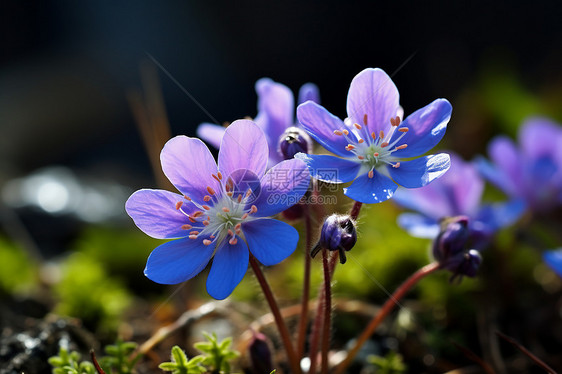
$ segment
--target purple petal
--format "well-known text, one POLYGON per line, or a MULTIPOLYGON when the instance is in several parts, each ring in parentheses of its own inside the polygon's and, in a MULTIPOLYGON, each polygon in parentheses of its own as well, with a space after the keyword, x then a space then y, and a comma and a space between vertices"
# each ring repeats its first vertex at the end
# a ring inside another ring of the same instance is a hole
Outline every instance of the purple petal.
POLYGON ((199 137, 212 146, 217 149, 219 148, 226 128, 222 126, 217 125, 208 123, 203 123, 198 126, 197 131, 197 137, 199 137))
POLYGON ((430 104, 416 111, 406 118, 399 128, 407 127, 409 130, 406 134, 396 131, 391 139, 391 143, 396 140, 399 136, 404 135, 396 145, 408 144, 407 148, 395 151, 393 155, 396 157, 413 157, 421 155, 433 148, 443 137, 446 131, 447 125, 451 116, 452 108, 451 104, 445 99, 437 99, 430 104))
POLYGON ((217 173, 217 167, 214 159, 208 148, 201 140, 184 136, 176 136, 168 141, 163 148, 160 156, 163 172, 176 188, 183 194, 188 196, 198 202, 203 202, 203 197, 207 194, 206 187, 209 186, 218 191, 220 190, 218 182, 211 175, 217 173))
POLYGON ((414 189, 398 188, 393 197, 393 201, 405 208, 414 210, 434 220, 438 220, 445 217, 456 215, 451 199, 446 190, 440 182, 440 180, 421 188, 414 189))
POLYGON ((311 83, 306 83, 300 88, 298 98, 298 104, 301 104, 307 101, 312 101, 318 104, 320 103, 320 96, 318 87, 315 84, 311 83))
POLYGON ((158 239, 169 239, 180 238, 188 236, 188 232, 181 229, 181 226, 189 223, 185 214, 176 209, 176 204, 180 202, 184 203, 182 210, 189 215, 198 209, 192 204, 185 200, 183 196, 168 191, 144 189, 135 192, 130 196, 125 205, 126 211, 136 224, 143 232, 152 237, 158 239))
POLYGON ((484 186, 484 182, 476 169, 472 163, 468 163, 463 160, 457 155, 451 152, 451 166, 448 172, 443 175, 440 179, 431 184, 441 184, 447 190, 446 193, 451 200, 453 207, 452 215, 466 215, 471 216, 475 214, 480 202, 484 186))
POLYGON ((440 154, 427 156, 418 158, 411 161, 402 161, 398 168, 388 167, 390 175, 396 183, 407 188, 416 188, 424 186, 443 175, 450 168, 450 156, 444 152, 440 154))
POLYGON ((310 181, 310 174, 306 165, 303 161, 296 159, 292 159, 281 162, 268 171, 261 180, 261 190, 257 199, 247 205, 255 205, 259 209, 253 216, 262 217, 267 217, 281 212, 285 210, 298 202, 308 189, 310 181))
POLYGON ((209 295, 218 300, 222 300, 230 295, 236 286, 240 283, 247 271, 249 260, 249 254, 247 246, 242 239, 238 239, 237 244, 233 245, 229 244, 228 240, 224 240, 217 250, 208 276, 206 285, 209 295))
POLYGON ((252 171, 260 178, 263 176, 268 162, 268 147, 266 138, 262 130, 253 122, 249 120, 236 120, 226 130, 221 145, 218 158, 219 169, 224 176, 228 176, 238 169, 246 169, 252 171))
POLYGON ((440 229, 439 223, 434 219, 423 216, 419 214, 409 213, 403 213, 398 216, 398 225, 412 236, 420 238, 425 238, 432 239, 438 236, 440 229))
POLYGON ((368 174, 364 174, 355 179, 355 181, 348 187, 344 189, 344 194, 354 200, 360 202, 369 204, 374 203, 379 203, 388 200, 394 193, 398 186, 389 178, 375 171, 372 178, 368 178, 368 174))
POLYGON ((488 153, 492 162, 501 170, 503 174, 502 178, 508 178, 500 183, 498 187, 507 189, 505 192, 513 195, 517 193, 518 185, 520 186, 522 182, 522 173, 521 173, 523 161, 519 151, 511 139, 504 136, 500 136, 493 139, 488 146, 488 153))
POLYGON ((176 284, 187 280, 193 277, 202 271, 211 258, 214 251, 214 245, 204 246, 201 240, 195 240, 184 238, 165 243, 153 250, 148 259, 144 274, 153 281, 162 284, 176 284))
POLYGON ((302 126, 318 143, 331 152, 344 157, 349 156, 349 152, 344 149, 348 144, 347 140, 342 136, 334 135, 335 130, 341 130, 345 128, 344 123, 337 117, 331 114, 323 107, 311 101, 309 101, 298 106, 297 111, 297 116, 298 120, 302 126))
POLYGON ((562 248, 559 249, 550 251, 543 252, 543 259, 546 264, 555 272, 561 277, 562 277, 562 248))
POLYGON ((390 123, 390 119, 396 116, 399 108, 399 93, 394 83, 388 75, 382 70, 369 68, 362 71, 352 80, 348 94, 347 103, 347 109, 348 117, 355 123, 364 125, 364 115, 367 114, 368 128, 368 133, 373 132, 377 134, 388 127, 390 123))
POLYGON ((503 172, 505 171, 499 169, 485 158, 480 156, 475 159, 475 165, 478 171, 484 178, 507 194, 511 196, 517 196, 518 194, 517 189, 509 177, 503 172))
POLYGON ((562 127, 549 119, 536 117, 526 120, 519 131, 518 138, 523 154, 530 159, 537 159, 543 157, 552 157, 560 147, 560 142, 562 139, 562 127))
POLYGON ((298 231, 294 228, 286 223, 277 220, 269 219, 259 219, 243 224, 242 228, 251 252, 257 259, 261 263, 266 266, 275 265, 282 261, 292 254, 296 248, 299 238, 298 231))
POLYGON ((294 124, 294 99, 292 91, 287 87, 268 78, 262 78, 256 82, 255 88, 258 95, 258 113, 256 121, 264 131, 268 139, 270 154, 277 152, 279 138, 282 135, 286 128, 294 124))
POLYGON ((311 176, 319 180, 330 183, 344 183, 349 182, 355 179, 361 167, 361 162, 354 161, 328 155, 312 155, 300 153, 294 157, 305 162, 308 166, 311 176))

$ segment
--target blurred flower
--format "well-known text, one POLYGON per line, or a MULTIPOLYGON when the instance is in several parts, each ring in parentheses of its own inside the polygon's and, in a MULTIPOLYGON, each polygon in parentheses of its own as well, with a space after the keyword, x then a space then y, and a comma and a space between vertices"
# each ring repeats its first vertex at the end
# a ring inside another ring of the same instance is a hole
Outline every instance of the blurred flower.
POLYGON ((339 251, 340 261, 343 265, 346 261, 345 251, 348 251, 352 249, 356 243, 357 239, 356 227, 352 219, 348 216, 333 214, 326 219, 322 227, 320 240, 310 253, 313 258, 320 250, 324 248, 331 251, 339 251))
POLYGON ((560 205, 562 201, 562 128, 557 124, 545 118, 529 118, 523 124, 519 131, 519 147, 516 146, 512 140, 504 136, 498 136, 491 141, 488 147, 488 153, 492 163, 483 158, 478 159, 478 168, 483 176, 511 197, 525 200, 529 208, 535 211, 546 211, 560 205))
POLYGON ((432 253, 436 261, 438 261, 442 268, 449 270, 453 273, 451 281, 458 277, 466 276, 473 277, 475 276, 482 260, 479 252, 473 249, 465 250, 469 237, 469 219, 464 216, 458 216, 445 219, 441 222, 440 231, 433 243, 432 253))
POLYGON ((365 69, 355 77, 351 83, 347 100, 347 119, 343 121, 329 113, 325 108, 313 102, 306 102, 297 108, 297 116, 304 129, 317 141, 328 150, 340 157, 325 155, 310 155, 300 154, 295 156, 307 162, 312 175, 318 179, 330 183, 343 183, 354 181, 344 192, 348 197, 363 203, 377 203, 389 199, 395 191, 398 184, 408 188, 422 187, 444 174, 449 169, 449 156, 445 154, 430 155, 412 160, 407 159, 421 155, 433 148, 442 138, 451 115, 452 107, 446 99, 439 99, 413 113, 402 122, 402 110, 399 105, 399 95, 396 87, 389 76, 380 69, 365 69))
MULTIPOLYGON (((269 145, 269 167, 285 159, 282 154, 279 148, 280 138, 288 127, 295 125, 294 116, 294 99, 293 94, 289 88, 268 78, 262 78, 256 82, 255 88, 258 96, 258 113, 254 120, 257 125, 264 131, 269 145)), ((202 123, 197 130, 197 135, 204 140, 218 149, 225 131, 225 127, 208 123, 202 123)), ((298 104, 310 100, 316 102, 320 102, 319 92, 317 86, 311 83, 307 83, 300 88, 298 104)))
POLYGON ((149 256, 145 271, 146 276, 157 283, 174 284, 190 279, 204 269, 214 254, 214 258, 207 281, 207 291, 215 299, 225 299, 242 280, 247 269, 250 251, 263 265, 275 265, 287 257, 295 250, 298 240, 298 233, 294 228, 283 222, 267 218, 286 209, 300 199, 309 186, 309 175, 305 163, 295 159, 282 162, 265 173, 268 157, 268 148, 265 134, 250 120, 240 120, 234 122, 226 131, 218 156, 218 168, 208 148, 198 139, 181 136, 168 140, 161 153, 162 168, 165 174, 182 195, 166 191, 145 189, 135 192, 126 203, 126 210, 139 228, 147 234, 157 239, 175 239, 159 246, 149 256))
POLYGON ((394 196, 393 201, 406 208, 414 210, 420 213, 403 213, 398 218, 398 224, 413 236, 425 238, 434 238, 439 234, 440 228, 439 222, 444 218, 462 215, 469 217, 469 228, 472 245, 478 248, 485 246, 496 231, 515 222, 523 213, 525 205, 521 200, 515 200, 505 203, 498 203, 491 205, 481 205, 481 198, 484 187, 484 183, 473 164, 465 162, 456 154, 450 152, 451 166, 448 172, 438 180, 427 186, 413 190, 399 189, 394 196))
POLYGON ((546 264, 555 272, 561 277, 562 277, 562 248, 558 249, 544 252, 543 255, 543 259, 546 264))

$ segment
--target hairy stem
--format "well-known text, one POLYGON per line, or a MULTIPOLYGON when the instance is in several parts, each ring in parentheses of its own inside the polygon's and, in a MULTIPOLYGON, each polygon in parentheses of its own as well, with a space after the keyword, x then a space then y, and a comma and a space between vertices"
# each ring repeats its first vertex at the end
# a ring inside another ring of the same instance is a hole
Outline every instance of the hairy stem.
POLYGON ((304 275, 301 308, 301 312, 298 329, 297 344, 297 350, 296 352, 298 357, 302 358, 304 354, 304 350, 305 340, 308 322, 308 308, 310 293, 311 258, 310 252, 312 245, 312 233, 311 210, 306 204, 304 207, 306 238, 304 275))
POLYGON ((328 358, 328 354, 330 346, 331 330, 331 314, 332 310, 331 295, 331 274, 328 261, 328 250, 324 249, 322 253, 324 277, 324 301, 323 305, 324 311, 323 325, 322 340, 322 374, 328 374, 329 369, 328 358))
POLYGON ((386 301, 377 315, 372 319, 368 325, 363 331, 356 341, 352 349, 348 352, 347 356, 341 364, 336 367, 335 374, 341 374, 345 373, 348 367, 362 346, 370 337, 374 333, 376 329, 385 318, 393 309, 405 294, 420 280, 440 268, 440 266, 436 261, 423 267, 410 276, 406 281, 402 283, 390 297, 386 301))
POLYGON ((253 255, 250 254, 249 262, 256 276, 273 315, 279 332, 285 348, 292 374, 301 374, 300 363, 292 345, 289 332, 284 320, 281 314, 277 303, 266 279, 259 265, 253 255))

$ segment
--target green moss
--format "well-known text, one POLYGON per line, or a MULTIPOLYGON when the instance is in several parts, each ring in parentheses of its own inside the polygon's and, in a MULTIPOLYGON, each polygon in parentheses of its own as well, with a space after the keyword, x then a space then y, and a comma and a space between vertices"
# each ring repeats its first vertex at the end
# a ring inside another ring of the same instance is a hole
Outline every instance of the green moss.
POLYGON ((0 237, 0 295, 5 294, 24 294, 32 291, 36 286, 38 278, 38 270, 37 266, 27 253, 20 248, 4 238, 0 237))

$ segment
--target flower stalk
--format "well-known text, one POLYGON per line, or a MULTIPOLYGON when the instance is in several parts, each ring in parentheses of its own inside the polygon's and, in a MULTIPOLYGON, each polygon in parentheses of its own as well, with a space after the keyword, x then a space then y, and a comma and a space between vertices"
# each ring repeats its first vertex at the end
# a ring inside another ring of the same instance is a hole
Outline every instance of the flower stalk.
POLYGON ((306 333, 308 322, 308 314, 309 308, 308 308, 310 293, 311 260, 310 252, 312 247, 312 233, 311 210, 308 205, 304 205, 305 212, 304 216, 305 220, 306 242, 305 253, 303 288, 301 306, 301 311, 298 329, 297 344, 297 349, 296 353, 299 358, 302 358, 304 354, 304 349, 306 333))
POLYGON ((369 339, 376 329, 386 317, 394 308, 394 307, 402 298, 419 280, 441 268, 441 264, 434 262, 423 267, 410 276, 406 281, 402 283, 390 297, 386 301, 377 315, 372 319, 356 341, 352 349, 348 353, 346 357, 336 369, 334 374, 343 374, 351 363, 364 343, 369 339))

